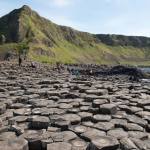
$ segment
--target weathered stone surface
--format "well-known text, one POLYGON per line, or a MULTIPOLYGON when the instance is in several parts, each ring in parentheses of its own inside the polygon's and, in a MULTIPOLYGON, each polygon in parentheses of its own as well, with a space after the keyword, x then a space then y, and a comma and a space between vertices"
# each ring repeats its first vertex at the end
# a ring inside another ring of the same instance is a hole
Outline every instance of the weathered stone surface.
POLYGON ((102 136, 95 139, 92 139, 91 143, 88 148, 88 150, 101 150, 105 149, 108 150, 106 149, 110 150, 108 149, 113 150, 117 150, 117 149, 119 146, 119 142, 117 141, 118 140, 112 137, 106 136, 102 136))
POLYGON ((88 141, 91 141, 93 139, 100 138, 98 137, 104 136, 107 134, 103 131, 102 131, 95 129, 92 128, 82 134, 81 135, 82 138, 88 141))
POLYGON ((111 119, 111 116, 110 115, 106 115, 98 114, 93 116, 93 121, 97 122, 101 121, 102 122, 108 121, 108 123, 111 119))
POLYGON ((93 114, 88 112, 79 112, 78 114, 81 118, 82 121, 88 121, 92 119, 93 114))
POLYGON ((80 125, 76 126, 70 127, 70 131, 71 130, 77 134, 80 134, 85 132, 89 129, 87 127, 82 125, 80 125))
POLYGON ((20 128, 19 126, 14 125, 10 126, 10 129, 8 130, 15 132, 17 136, 18 134, 18 136, 24 133, 24 129, 20 128))
POLYGON ((6 104, 2 103, 0 103, 0 115, 4 113, 6 110, 6 104))
POLYGON ((64 142, 57 142, 59 143, 55 143, 49 144, 47 146, 47 150, 71 150, 72 146, 71 144, 64 142))
POLYGON ((147 139, 148 137, 148 133, 137 131, 129 131, 128 133, 129 137, 135 138, 138 139, 147 139))
POLYGON ((72 150, 87 150, 87 148, 88 144, 84 141, 80 139, 76 139, 72 141, 71 142, 72 146, 72 150))
POLYGON ((36 129, 47 129, 49 125, 50 121, 48 117, 38 116, 36 116, 32 118, 31 124, 31 128, 36 129))
MULTIPOLYGON (((99 149, 106 150, 108 149, 121 150, 129 149, 134 150, 149 150, 150 128, 150 106, 149 101, 150 97, 149 86, 141 82, 138 83, 129 81, 129 76, 120 75, 102 76, 89 76, 85 75, 76 77, 69 74, 65 69, 61 69, 61 74, 55 68, 48 65, 41 65, 35 69, 30 67, 25 63, 22 67, 18 67, 17 65, 10 62, 6 64, 2 62, 0 65, 0 149, 14 150, 14 145, 16 150, 26 150, 25 143, 20 141, 20 138, 27 140, 28 144, 29 150, 46 150, 46 148, 80 150, 95 150, 99 149), (9 144, 9 141, 14 141, 14 143, 9 144), (48 146, 52 144, 53 147, 48 146), (16 138, 19 141, 15 141, 16 138)), ((96 66, 91 66, 95 68, 96 66)))
POLYGON ((139 126, 138 124, 128 123, 124 125, 125 130, 130 131, 144 131, 143 127, 139 126))
POLYGON ((32 114, 31 113, 31 109, 29 108, 20 108, 22 109, 17 109, 13 111, 14 115, 17 116, 24 116, 32 114))
POLYGON ((105 89, 97 89, 95 90, 86 90, 85 93, 89 94, 100 95, 98 96, 103 95, 109 94, 107 93, 109 92, 105 89))
POLYGON ((77 135, 73 132, 69 131, 62 131, 64 132, 60 132, 52 133, 51 136, 54 142, 67 142, 75 139, 76 137, 77 139, 77 135))
POLYGON ((145 127, 147 125, 147 121, 141 118, 134 115, 130 115, 126 116, 126 118, 128 121, 129 122, 137 124, 143 127, 145 127))
POLYGON ((117 112, 117 108, 116 105, 112 104, 104 104, 100 106, 100 111, 105 114, 115 114, 117 112))
POLYGON ((10 139, 10 140, 16 138, 16 136, 15 132, 2 132, 4 133, 0 133, 0 141, 6 141, 10 139))
POLYGON ((110 130, 114 128, 114 124, 109 122, 98 122, 98 123, 94 125, 94 128, 104 131, 106 131, 110 130))
POLYGON ((70 121, 71 123, 71 124, 75 125, 73 124, 77 124, 81 122, 81 117, 75 114, 66 114, 61 117, 63 120, 70 121))
POLYGON ((117 129, 109 130, 107 133, 108 136, 110 136, 114 137, 118 139, 120 139, 128 137, 128 133, 123 130, 124 129, 119 128, 117 129))
POLYGON ((136 145, 128 138, 124 138, 120 140, 121 146, 122 149, 129 150, 137 149, 136 145))
POLYGON ((28 145, 30 150, 36 150, 34 149, 38 150, 42 150, 42 143, 41 142, 43 131, 39 130, 35 131, 37 130, 28 130, 24 132, 21 136, 22 137, 28 141, 28 145))
POLYGON ((0 141, 0 149, 3 150, 28 150, 28 143, 25 139, 19 138, 15 138, 7 141, 0 141))

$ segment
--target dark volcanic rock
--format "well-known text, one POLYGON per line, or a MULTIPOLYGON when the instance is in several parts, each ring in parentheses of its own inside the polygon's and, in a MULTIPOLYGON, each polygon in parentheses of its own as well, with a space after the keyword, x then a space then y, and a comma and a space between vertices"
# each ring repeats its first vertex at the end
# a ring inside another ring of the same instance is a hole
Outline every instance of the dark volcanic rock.
MULTIPOLYGON (((149 87, 144 85, 142 82, 137 83, 129 80, 129 76, 119 75, 106 75, 98 76, 88 74, 88 70, 86 75, 80 74, 78 77, 70 75, 65 69, 62 69, 60 74, 56 69, 50 66, 40 64, 39 68, 34 69, 25 64, 26 66, 19 67, 16 65, 10 62, 10 64, 0 63, 0 126, 0 149, 13 150, 46 150, 50 149, 61 150, 108 150, 149 150, 150 132, 150 118, 149 87)), ((95 70, 99 69, 102 71, 100 66, 92 66, 95 70)), ((111 68, 103 67, 106 71, 110 70, 111 68)), ((90 70, 90 65, 86 67, 90 70)))
POLYGON ((107 136, 102 136, 100 137, 96 138, 98 139, 93 139, 91 142, 91 143, 88 148, 88 150, 117 150, 117 149, 119 146, 119 141, 118 143, 117 139, 107 136))

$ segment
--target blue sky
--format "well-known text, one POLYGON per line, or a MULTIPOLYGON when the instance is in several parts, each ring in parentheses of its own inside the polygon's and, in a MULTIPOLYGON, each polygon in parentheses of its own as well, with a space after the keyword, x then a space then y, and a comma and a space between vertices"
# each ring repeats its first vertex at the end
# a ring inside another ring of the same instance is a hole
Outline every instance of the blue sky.
POLYGON ((37 11, 40 15, 45 17, 58 24, 69 26, 79 30, 94 33, 102 33, 133 35, 146 36, 150 36, 150 0, 0 0, 0 16, 2 16, 14 9, 20 7, 25 4, 30 6, 33 9, 37 11))

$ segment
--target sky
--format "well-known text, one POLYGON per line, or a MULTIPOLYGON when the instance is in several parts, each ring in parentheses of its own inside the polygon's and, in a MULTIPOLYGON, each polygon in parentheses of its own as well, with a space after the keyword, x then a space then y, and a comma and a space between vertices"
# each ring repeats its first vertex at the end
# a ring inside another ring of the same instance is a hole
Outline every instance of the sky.
POLYGON ((32 9, 36 11, 42 16, 58 24, 72 27, 78 30, 98 34, 120 34, 129 35, 146 36, 150 37, 150 0, 0 0, 0 17, 8 13, 14 9, 22 7, 22 5, 29 5, 32 9))

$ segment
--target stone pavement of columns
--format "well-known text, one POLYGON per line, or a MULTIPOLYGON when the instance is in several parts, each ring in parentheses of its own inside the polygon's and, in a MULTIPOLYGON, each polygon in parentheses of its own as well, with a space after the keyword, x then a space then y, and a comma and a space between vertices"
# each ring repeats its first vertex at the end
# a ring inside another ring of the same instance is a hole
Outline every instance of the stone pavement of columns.
POLYGON ((0 66, 0 150, 150 150, 150 86, 139 83, 133 83, 128 80, 128 77, 124 76, 86 77, 88 76, 75 77, 64 71, 59 73, 48 66, 44 65, 37 69, 35 69, 28 67, 18 67, 17 65, 9 63, 1 63, 0 66))

